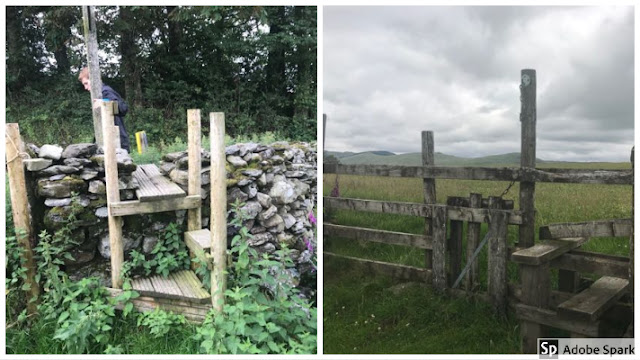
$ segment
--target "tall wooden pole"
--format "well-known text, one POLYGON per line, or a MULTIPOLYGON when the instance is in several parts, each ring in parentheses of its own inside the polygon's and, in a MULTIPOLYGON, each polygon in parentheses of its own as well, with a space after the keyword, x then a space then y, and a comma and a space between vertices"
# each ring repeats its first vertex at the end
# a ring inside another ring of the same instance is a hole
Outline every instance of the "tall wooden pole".
POLYGON ((96 142, 99 146, 103 146, 103 132, 101 120, 101 109, 93 107, 93 99, 102 99, 102 83, 100 74, 98 50, 97 33, 94 9, 94 6, 82 6, 83 16, 83 24, 86 47, 87 47, 87 61, 89 70, 91 89, 90 89, 93 113, 93 120, 96 142))
POLYGON ((210 120, 211 165, 211 241, 211 253, 214 262, 211 280, 212 306, 218 312, 222 311, 224 304, 224 294, 226 287, 226 280, 225 271, 226 265, 227 231, 226 212, 227 206, 226 177, 225 166, 226 162, 224 141, 225 127, 225 120, 224 113, 210 113, 210 120))
MULTIPOLYGON (((422 131, 421 135, 422 137, 422 162, 423 166, 435 165, 434 146, 434 136, 433 131, 422 131)), ((436 204, 436 197, 435 178, 425 178, 423 181, 424 204, 436 204)), ((427 269, 431 269, 433 265, 433 254, 432 250, 425 250, 425 266, 427 269)), ((433 234, 432 224, 433 220, 432 218, 425 218, 425 223, 424 227, 425 235, 432 236, 433 234)))
MULTIPOLYGON (((108 208, 112 203, 120 201, 117 163, 115 151, 116 147, 115 140, 120 137, 117 128, 113 126, 113 102, 101 102, 101 116, 103 120, 103 133, 107 135, 104 145, 104 160, 107 202, 108 208)), ((122 217, 112 216, 109 208, 108 221, 111 261, 111 269, 112 287, 118 289, 122 287, 123 281, 121 275, 124 258, 124 252, 122 242, 122 217)))
MULTIPOLYGON (((201 118, 199 109, 191 109, 187 111, 188 123, 188 169, 189 173, 188 184, 188 191, 189 195, 201 195, 201 118)), ((188 231, 200 230, 202 228, 201 211, 201 206, 193 209, 188 209, 188 218, 187 225, 188 231)))
POLYGON ((27 310, 29 314, 33 314, 37 312, 36 302, 40 293, 39 284, 35 281, 36 267, 31 246, 31 240, 34 235, 31 225, 24 169, 22 158, 20 156, 20 150, 22 146, 20 135, 19 127, 17 123, 10 123, 6 125, 6 145, 7 173, 9 178, 9 182, 13 219, 16 232, 16 237, 19 244, 22 248, 22 257, 27 270, 25 283, 29 288, 27 291, 27 310))
MULTIPOLYGON (((520 115, 521 127, 521 169, 529 168, 534 169, 536 166, 536 90, 537 81, 536 76, 536 71, 532 69, 525 69, 521 71, 521 82, 520 86, 521 96, 521 111, 520 115)), ((534 245, 535 237, 535 182, 523 181, 520 184, 520 209, 522 212, 523 223, 519 228, 519 247, 530 247, 534 245)))

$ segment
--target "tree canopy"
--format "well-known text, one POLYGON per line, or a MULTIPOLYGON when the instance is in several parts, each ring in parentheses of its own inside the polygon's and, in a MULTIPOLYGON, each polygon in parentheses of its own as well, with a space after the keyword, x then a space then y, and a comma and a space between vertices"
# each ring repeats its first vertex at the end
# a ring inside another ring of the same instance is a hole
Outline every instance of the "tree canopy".
MULTIPOLYGON (((103 82, 113 87, 125 98, 131 109, 124 121, 129 133, 145 130, 151 142, 186 137, 186 109, 199 108, 205 112, 222 111, 226 113, 227 132, 234 136, 271 131, 292 139, 311 140, 316 138, 317 21, 316 7, 220 6, 210 7, 174 6, 95 7, 103 82)), ((6 66, 7 122, 18 122, 27 140, 39 143, 69 143, 92 140, 93 132, 89 94, 76 79, 79 71, 87 63, 83 33, 81 7, 11 6, 6 9, 7 19, 6 66)), ((204 132, 209 122, 203 119, 204 132)))

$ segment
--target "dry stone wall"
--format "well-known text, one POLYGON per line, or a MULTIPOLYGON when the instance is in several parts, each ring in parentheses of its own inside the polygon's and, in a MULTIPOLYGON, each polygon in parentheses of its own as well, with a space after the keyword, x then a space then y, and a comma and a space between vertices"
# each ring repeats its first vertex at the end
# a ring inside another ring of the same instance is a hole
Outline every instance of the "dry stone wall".
MULTIPOLYGON (((317 164, 315 144, 277 142, 269 145, 250 143, 226 146, 227 194, 228 210, 235 201, 243 203, 242 210, 248 219, 243 224, 253 236, 248 243, 261 253, 272 253, 286 244, 297 267, 289 270, 293 282, 316 270, 312 262, 316 247, 314 209, 316 204, 317 184, 317 164)), ((40 147, 30 144, 30 150, 36 157, 26 161, 34 222, 38 231, 43 229, 51 233, 65 227, 71 230, 71 237, 76 244, 68 246, 74 260, 66 260, 66 267, 73 277, 99 276, 109 283, 109 246, 104 169, 104 156, 95 144, 74 144, 63 148, 54 144, 40 147)), ((153 214, 128 216, 124 218, 123 237, 125 254, 134 249, 149 255, 167 223, 173 222, 185 227, 186 210, 153 214)), ((187 151, 166 154, 159 165, 161 172, 187 191, 188 176, 187 151)), ((121 200, 134 200, 139 185, 132 175, 137 166, 126 152, 119 150, 117 156, 121 200)), ((210 201, 210 153, 202 149, 201 191, 203 227, 209 227, 210 201)), ((229 226, 227 230, 229 242, 240 229, 229 226)))

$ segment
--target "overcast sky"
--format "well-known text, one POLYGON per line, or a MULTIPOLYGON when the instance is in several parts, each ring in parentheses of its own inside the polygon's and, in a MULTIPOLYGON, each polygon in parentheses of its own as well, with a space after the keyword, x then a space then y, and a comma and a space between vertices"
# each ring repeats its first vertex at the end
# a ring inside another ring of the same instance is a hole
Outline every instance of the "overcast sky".
POLYGON ((537 157, 547 160, 590 161, 628 161, 634 137, 634 11, 631 7, 349 7, 324 7, 324 111, 328 117, 325 149, 335 151, 387 150, 398 153, 420 152, 421 130, 434 130, 435 151, 457 156, 474 157, 520 151, 520 69, 531 68, 537 70, 537 157))

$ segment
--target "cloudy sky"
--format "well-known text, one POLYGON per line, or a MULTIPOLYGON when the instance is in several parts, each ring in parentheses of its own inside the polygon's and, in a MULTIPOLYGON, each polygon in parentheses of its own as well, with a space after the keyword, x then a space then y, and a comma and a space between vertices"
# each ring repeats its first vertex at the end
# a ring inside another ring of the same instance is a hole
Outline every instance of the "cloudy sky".
POLYGON ((634 12, 632 7, 334 7, 324 7, 324 111, 328 117, 325 149, 335 151, 389 150, 397 153, 420 152, 421 130, 434 130, 435 151, 458 156, 473 157, 520 151, 519 86, 521 69, 531 68, 537 70, 537 157, 547 160, 590 161, 628 161, 634 137, 634 12))

